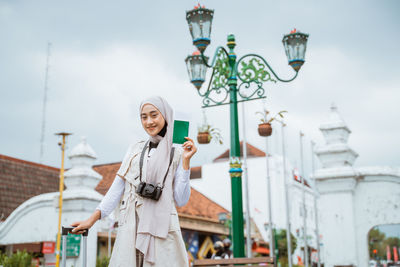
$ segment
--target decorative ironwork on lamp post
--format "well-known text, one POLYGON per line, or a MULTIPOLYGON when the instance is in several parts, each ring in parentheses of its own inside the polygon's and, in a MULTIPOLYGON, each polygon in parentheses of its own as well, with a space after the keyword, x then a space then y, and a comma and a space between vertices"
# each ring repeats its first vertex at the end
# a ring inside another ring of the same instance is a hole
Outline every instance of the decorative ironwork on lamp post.
POLYGON ((264 58, 256 54, 247 54, 237 59, 234 49, 236 45, 234 34, 227 35, 227 50, 222 46, 217 47, 210 65, 204 52, 211 41, 210 36, 214 11, 199 5, 192 10, 186 12, 186 17, 194 44, 199 50, 186 58, 186 62, 190 79, 202 98, 203 108, 230 104, 231 141, 230 148, 230 170, 232 198, 233 252, 235 257, 244 257, 244 241, 242 191, 240 150, 238 124, 238 112, 237 103, 247 101, 265 98, 263 84, 270 81, 290 82, 296 78, 300 69, 304 62, 308 34, 300 33, 295 30, 284 36, 282 40, 289 63, 295 71, 294 77, 287 80, 282 79, 277 75, 264 58), (213 69, 210 81, 206 90, 201 90, 201 86, 205 81, 207 68, 213 69))

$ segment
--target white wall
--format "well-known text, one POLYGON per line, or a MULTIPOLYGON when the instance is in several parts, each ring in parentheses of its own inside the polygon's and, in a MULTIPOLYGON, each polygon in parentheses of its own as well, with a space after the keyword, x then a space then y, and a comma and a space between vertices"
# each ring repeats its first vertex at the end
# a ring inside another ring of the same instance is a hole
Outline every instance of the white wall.
POLYGON ((54 205, 54 202, 58 195, 57 193, 50 193, 37 196, 32 198, 20 205, 7 219, 7 220, 0 225, 0 244, 4 245, 18 243, 49 241, 55 241, 55 237, 57 230, 58 219, 54 205))
POLYGON ((365 176, 362 182, 357 187, 355 194, 355 213, 356 223, 355 221, 356 237, 358 246, 357 250, 359 266, 365 266, 368 262, 369 258, 368 251, 368 233, 375 225, 390 224, 400 224, 400 179, 389 176, 365 176))
MULTIPOLYGON (((6 245, 11 244, 50 241, 56 241, 58 221, 58 203, 59 193, 48 193, 36 196, 26 201, 10 214, 6 221, 0 225, 0 245, 6 245)), ((83 220, 89 217, 103 196, 94 191, 84 190, 76 192, 69 192, 68 190, 64 192, 64 206, 61 225, 68 226, 73 222, 83 220)), ((97 225, 94 225, 89 233, 87 244, 87 262, 89 267, 95 267, 96 263, 97 249, 97 225)), ((79 258, 67 258, 67 266, 81 267, 82 257, 82 249, 79 258)))
POLYGON ((320 228, 323 235, 324 251, 324 259, 328 266, 339 265, 350 265, 352 264, 356 266, 357 260, 356 253, 356 241, 354 227, 354 223, 353 208, 352 204, 353 200, 353 196, 351 192, 342 192, 344 193, 328 194, 321 196, 319 204, 321 208, 321 215, 320 228))

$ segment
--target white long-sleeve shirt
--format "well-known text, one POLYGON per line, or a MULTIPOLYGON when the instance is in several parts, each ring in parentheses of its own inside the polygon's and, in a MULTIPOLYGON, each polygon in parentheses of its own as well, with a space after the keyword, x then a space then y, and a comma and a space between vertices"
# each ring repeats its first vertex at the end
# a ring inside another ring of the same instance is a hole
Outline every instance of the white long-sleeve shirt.
MULTIPOLYGON (((125 184, 125 180, 117 175, 114 180, 111 186, 99 205, 98 205, 96 209, 101 211, 101 218, 108 216, 114 210, 118 204, 124 192, 125 184)), ((182 166, 182 161, 180 161, 177 168, 174 178, 174 183, 173 193, 175 202, 177 206, 184 206, 188 201, 190 197, 190 170, 184 170, 182 166)), ((151 149, 149 152, 149 158, 153 154, 155 149, 151 149)))

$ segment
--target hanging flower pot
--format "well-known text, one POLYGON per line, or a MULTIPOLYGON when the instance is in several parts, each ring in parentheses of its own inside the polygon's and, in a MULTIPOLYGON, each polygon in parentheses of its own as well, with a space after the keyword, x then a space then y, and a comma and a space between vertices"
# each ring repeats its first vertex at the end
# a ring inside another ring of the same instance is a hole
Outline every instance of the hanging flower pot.
POLYGON ((198 143, 201 144, 206 144, 210 143, 211 139, 210 133, 208 132, 199 132, 197 136, 198 143))
POLYGON ((263 112, 256 112, 256 114, 260 114, 262 116, 261 121, 261 122, 258 126, 258 132, 260 136, 262 136, 266 137, 271 136, 272 132, 271 122, 274 120, 278 120, 277 118, 278 114, 282 119, 284 117, 283 114, 284 113, 288 112, 286 111, 281 111, 277 113, 277 115, 271 118, 269 118, 268 114, 270 113, 268 110, 264 109, 263 112))
POLYGON ((271 136, 272 132, 272 128, 270 123, 262 123, 258 125, 258 132, 260 136, 265 136, 263 137, 271 136))
POLYGON ((219 129, 215 128, 210 125, 206 124, 203 125, 198 128, 198 134, 197 139, 199 144, 209 144, 211 140, 215 140, 214 141, 219 143, 222 144, 222 138, 219 129))

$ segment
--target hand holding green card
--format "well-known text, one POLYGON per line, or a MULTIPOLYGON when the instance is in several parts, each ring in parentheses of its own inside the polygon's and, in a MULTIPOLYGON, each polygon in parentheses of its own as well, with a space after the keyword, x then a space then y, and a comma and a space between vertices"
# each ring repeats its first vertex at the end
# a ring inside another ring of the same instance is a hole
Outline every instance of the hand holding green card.
POLYGON ((189 123, 188 121, 174 120, 173 137, 173 143, 178 144, 182 144, 187 141, 184 137, 188 137, 189 129, 189 123))

